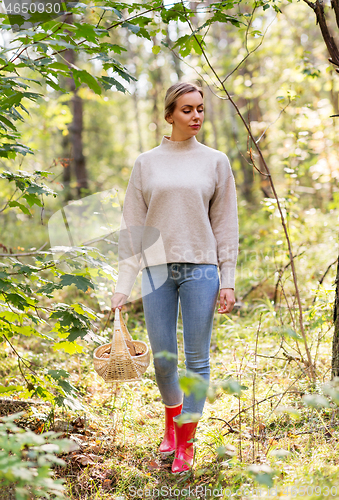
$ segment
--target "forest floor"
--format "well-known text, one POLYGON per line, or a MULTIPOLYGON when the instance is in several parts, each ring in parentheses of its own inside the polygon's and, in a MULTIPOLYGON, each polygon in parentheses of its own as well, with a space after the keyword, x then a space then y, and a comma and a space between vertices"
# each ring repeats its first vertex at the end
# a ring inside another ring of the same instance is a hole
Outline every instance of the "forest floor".
MULTIPOLYGON (((65 355, 62 359, 60 350, 51 361, 71 373, 70 382, 79 389, 83 410, 73 411, 57 408, 50 419, 50 408, 40 407, 31 418, 31 422, 44 422, 49 412, 49 421, 44 424, 43 430, 56 430, 77 443, 79 449, 62 457, 67 466, 54 468, 55 477, 64 479, 67 490, 66 498, 71 500, 104 499, 127 500, 135 498, 190 499, 219 498, 277 498, 339 498, 339 424, 336 406, 317 408, 317 404, 305 405, 304 395, 322 394, 323 383, 330 379, 330 365, 331 329, 319 334, 311 343, 312 356, 316 359, 317 383, 311 383, 307 373, 307 363, 303 363, 298 350, 301 342, 272 329, 272 303, 268 300, 260 300, 253 310, 245 313, 238 311, 228 317, 216 315, 211 344, 211 385, 217 387, 213 400, 208 400, 196 434, 194 469, 185 475, 172 475, 171 469, 172 456, 163 461, 157 451, 163 435, 163 406, 155 380, 152 362, 140 382, 116 385, 103 382, 93 369, 92 352, 87 349, 80 355, 65 355), (240 397, 225 392, 219 386, 229 375, 244 387, 240 397)), ((133 319, 134 328, 129 328, 134 337, 148 341, 141 313, 133 319)), ((179 370, 184 368, 182 341, 182 323, 180 314, 178 329, 179 353, 179 370)), ((37 357, 41 349, 36 344, 34 351, 37 357)))
MULTIPOLYGON (((52 348, 54 344, 48 339, 19 335, 13 339, 14 345, 31 364, 35 371, 44 377, 52 369, 65 374, 65 380, 59 381, 59 386, 72 387, 78 392, 72 406, 37 405, 24 418, 26 425, 38 433, 53 430, 75 442, 78 450, 62 455, 66 465, 53 468, 54 478, 63 478, 66 489, 66 498, 70 500, 127 500, 148 498, 177 499, 233 498, 258 500, 263 498, 308 499, 339 498, 339 419, 338 414, 339 390, 335 387, 335 398, 328 398, 326 387, 331 377, 335 259, 337 255, 337 211, 327 214, 307 211, 289 227, 293 234, 304 327, 315 370, 315 379, 311 380, 304 344, 300 333, 299 314, 287 250, 278 231, 277 217, 263 221, 243 217, 242 250, 239 255, 237 293, 241 299, 230 316, 215 314, 211 344, 211 385, 215 396, 208 399, 196 435, 194 469, 185 475, 172 475, 171 469, 172 456, 163 462, 158 451, 163 435, 164 409, 156 383, 152 362, 140 381, 117 385, 107 384, 94 372, 93 352, 97 344, 91 339, 78 341, 81 347, 72 354, 52 348), (240 396, 223 390, 229 376, 243 387, 240 396)), ((16 353, 7 344, 0 353, 0 377, 5 386, 23 384, 16 353)), ((124 319, 133 338, 148 342, 142 307, 125 306, 124 319)), ((53 299, 57 303, 83 303, 97 311, 98 303, 95 297, 70 287, 54 292, 53 299)), ((182 323, 181 314, 178 321, 179 369, 184 370, 182 323)), ((42 403, 44 396, 58 393, 57 382, 39 395, 42 403)))

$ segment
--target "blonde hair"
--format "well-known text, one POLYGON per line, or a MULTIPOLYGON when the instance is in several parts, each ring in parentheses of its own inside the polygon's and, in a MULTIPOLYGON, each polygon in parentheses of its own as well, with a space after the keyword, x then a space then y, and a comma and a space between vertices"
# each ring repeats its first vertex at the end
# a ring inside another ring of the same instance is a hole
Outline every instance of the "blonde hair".
POLYGON ((166 119, 168 115, 172 114, 174 111, 176 106, 176 102, 181 95, 195 91, 198 91, 201 95, 203 99, 204 95, 202 88, 197 85, 193 83, 188 82, 174 83, 171 87, 169 87, 166 93, 165 99, 165 103, 164 118, 166 119))

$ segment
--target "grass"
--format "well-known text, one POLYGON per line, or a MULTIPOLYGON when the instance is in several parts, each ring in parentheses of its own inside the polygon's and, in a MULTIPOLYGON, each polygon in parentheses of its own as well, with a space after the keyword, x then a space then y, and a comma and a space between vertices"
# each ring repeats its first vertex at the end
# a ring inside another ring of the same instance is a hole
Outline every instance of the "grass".
MULTIPOLYGON (((83 353, 71 355, 51 349, 50 343, 31 338, 16 339, 15 346, 31 360, 36 371, 43 374, 49 368, 64 368, 70 375, 69 381, 78 389, 84 410, 72 411, 60 408, 39 410, 45 430, 54 428, 77 441, 80 450, 64 456, 67 466, 54 468, 55 477, 64 477, 68 500, 154 498, 171 499, 219 498, 256 499, 262 498, 305 499, 339 498, 338 450, 339 428, 337 407, 332 403, 328 409, 306 406, 303 396, 323 393, 323 384, 330 379, 335 265, 331 269, 321 286, 317 283, 337 254, 336 231, 338 214, 336 210, 327 214, 301 212, 289 223, 296 260, 306 334, 316 370, 316 384, 309 381, 303 343, 300 338, 296 300, 289 267, 283 273, 274 304, 278 271, 289 262, 287 256, 277 217, 272 213, 246 220, 242 213, 242 230, 237 282, 238 308, 229 316, 215 315, 211 344, 211 384, 217 386, 213 400, 207 400, 196 436, 194 470, 182 477, 170 474, 171 458, 161 462, 158 449, 163 433, 163 407, 151 364, 140 382, 115 386, 106 385, 94 372, 92 360, 93 345, 80 340, 84 348, 83 353), (229 375, 244 387, 240 397, 224 392, 220 385, 229 375), (246 295, 250 288, 260 282, 259 286, 246 295)), ((15 357, 8 346, 0 354, 0 374, 6 385, 22 384, 15 357)), ((127 323, 132 336, 148 342, 142 309, 137 301, 128 307, 127 323)), ((84 302, 95 308, 95 298, 71 288, 55 292, 54 301, 67 303, 84 302)), ((179 352, 179 368, 184 369, 182 323, 179 316, 178 332, 179 352)), ((26 422, 33 427, 38 416, 26 416, 26 422)))
MULTIPOLYGON (((90 353, 83 357, 79 371, 79 359, 67 359, 67 366, 73 381, 81 390, 86 408, 86 423, 75 431, 71 426, 68 435, 80 443, 80 450, 65 457, 67 467, 55 469, 56 476, 66 479, 67 499, 121 499, 158 497, 163 498, 264 498, 274 498, 276 490, 282 498, 324 498, 328 487, 333 489, 328 498, 339 498, 337 482, 339 428, 336 409, 307 407, 301 398, 304 394, 321 392, 322 382, 329 379, 329 353, 332 332, 327 328, 318 345, 314 333, 312 353, 319 352, 317 368, 318 383, 314 386, 305 375, 305 367, 297 358, 295 340, 277 333, 272 336, 269 331, 274 321, 274 312, 267 301, 263 301, 254 309, 245 313, 239 312, 230 318, 216 317, 212 338, 211 375, 212 383, 216 384, 230 375, 246 387, 240 398, 217 389, 214 401, 208 401, 196 435, 194 471, 182 476, 171 475, 171 458, 161 461, 157 450, 162 438, 163 426, 163 406, 155 381, 153 369, 151 365, 142 380, 133 384, 107 385, 93 372, 90 353), (253 464, 260 467, 253 476, 247 468, 253 464), (272 495, 266 494, 270 476, 274 484, 271 488, 272 495), (280 456, 279 450, 286 450, 286 456, 280 456), (266 484, 260 485, 255 477, 266 484), (284 352, 291 353, 287 359, 284 352)), ((134 319, 139 338, 146 339, 146 333, 142 326, 142 313, 134 319)), ((82 413, 65 412, 60 416, 56 411, 56 418, 72 422, 82 413)), ((182 325, 179 317, 179 345, 182 346, 182 325)), ((182 347, 178 366, 183 367, 182 347)))

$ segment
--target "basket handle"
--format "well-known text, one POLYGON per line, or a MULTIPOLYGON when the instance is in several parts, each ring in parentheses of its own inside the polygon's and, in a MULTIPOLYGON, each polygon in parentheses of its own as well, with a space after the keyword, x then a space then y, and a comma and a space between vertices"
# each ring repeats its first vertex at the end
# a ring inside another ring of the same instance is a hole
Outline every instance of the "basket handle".
POLYGON ((132 359, 130 352, 125 341, 128 340, 132 341, 133 340, 127 329, 127 328, 123 320, 122 314, 120 309, 116 307, 115 312, 112 341, 111 346, 110 358, 115 354, 117 354, 115 350, 116 345, 120 346, 122 352, 124 352, 132 359))
POLYGON ((115 327, 119 328, 122 332, 125 339, 128 340, 133 341, 133 339, 128 330, 123 319, 122 313, 120 309, 116 308, 115 311, 114 329, 115 331, 115 327), (117 312, 118 310, 118 314, 117 312))
POLYGON ((117 307, 116 306, 115 313, 114 323, 116 326, 120 326, 120 316, 121 310, 117 307))

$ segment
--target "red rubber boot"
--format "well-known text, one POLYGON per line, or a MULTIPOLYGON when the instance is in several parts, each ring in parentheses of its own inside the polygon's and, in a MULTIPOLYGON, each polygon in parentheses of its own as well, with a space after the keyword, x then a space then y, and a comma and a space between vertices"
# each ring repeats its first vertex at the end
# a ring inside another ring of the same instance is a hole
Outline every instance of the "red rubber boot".
POLYGON ((185 423, 180 426, 174 421, 175 436, 176 440, 175 458, 172 464, 172 473, 178 473, 187 471, 191 469, 193 462, 194 450, 193 439, 194 439, 198 422, 191 422, 185 423))
POLYGON ((165 406, 165 432, 163 440, 160 446, 159 450, 163 458, 171 454, 175 451, 175 435, 173 418, 181 413, 182 404, 175 406, 165 406))

